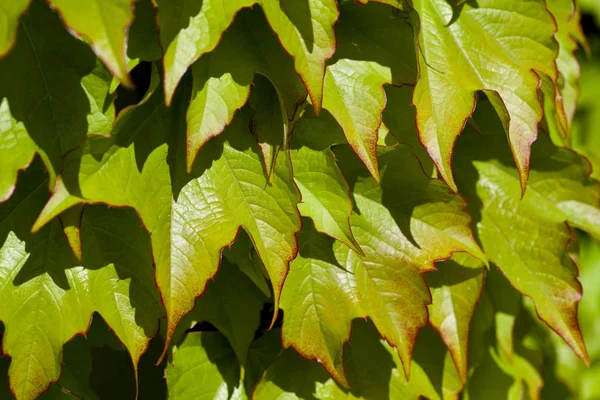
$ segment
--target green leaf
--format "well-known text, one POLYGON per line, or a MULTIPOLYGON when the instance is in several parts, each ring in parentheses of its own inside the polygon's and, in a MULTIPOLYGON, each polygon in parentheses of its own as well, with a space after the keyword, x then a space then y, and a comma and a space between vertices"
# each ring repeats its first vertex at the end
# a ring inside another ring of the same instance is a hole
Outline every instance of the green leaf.
POLYGON ((33 399, 59 378, 63 344, 75 335, 86 331, 93 311, 97 311, 107 322, 129 351, 135 366, 158 327, 158 318, 162 315, 159 297, 154 287, 149 238, 139 226, 136 214, 130 210, 108 210, 96 207, 86 210, 82 223, 83 261, 77 261, 71 252, 58 220, 54 222, 33 236, 29 231, 34 216, 46 201, 46 181, 39 178, 39 166, 32 167, 13 196, 0 207, 0 295, 5 300, 0 312, 0 318, 6 325, 2 349, 13 358, 9 372, 11 389, 19 399, 33 399))
POLYGON ((453 256, 451 260, 437 264, 437 271, 426 274, 426 280, 432 294, 432 303, 429 307, 429 322, 440 334, 453 357, 458 373, 463 383, 467 381, 467 356, 470 327, 476 305, 479 301, 483 287, 484 271, 484 266, 482 262, 465 253, 458 253, 453 256))
POLYGON ((65 161, 67 174, 59 180, 52 197, 40 215, 34 228, 37 229, 68 208, 78 203, 101 202, 116 206, 129 206, 135 208, 151 235, 156 271, 156 279, 167 313, 166 341, 168 345, 179 319, 193 308, 195 298, 202 293, 207 282, 218 270, 222 248, 232 244, 241 226, 249 233, 273 284, 275 309, 278 309, 279 296, 289 262, 296 253, 296 232, 301 228, 296 206, 299 197, 291 177, 291 168, 287 154, 280 155, 274 172, 275 178, 272 185, 268 185, 257 148, 248 129, 248 121, 241 114, 221 136, 205 145, 191 175, 186 175, 184 166, 172 160, 183 160, 184 138, 181 131, 185 101, 183 92, 169 110, 165 107, 161 93, 156 92, 145 103, 121 113, 110 139, 90 138, 83 149, 69 154, 65 161), (176 146, 166 140, 180 142, 176 146))
POLYGON ((128 73, 126 54, 126 35, 133 18, 133 0, 50 0, 51 4, 60 12, 65 23, 77 33, 87 38, 93 50, 109 69, 124 85, 129 87, 133 86, 128 73))
POLYGON ((349 143, 374 177, 379 181, 379 174, 376 150, 378 131, 381 124, 381 116, 386 104, 386 99, 383 85, 388 84, 400 85, 415 83, 416 67, 413 38, 406 14, 397 13, 389 7, 375 4, 364 6, 348 3, 341 8, 340 20, 336 26, 338 45, 335 56, 328 65, 325 77, 323 103, 323 107, 329 111, 342 127, 349 143))
POLYGON ((36 146, 27 133, 25 128, 22 123, 16 121, 11 115, 7 99, 3 99, 0 105, 0 158, 2 161, 2 168, 0 168, 0 202, 5 201, 10 197, 16 184, 18 171, 27 167, 32 160, 36 150, 36 146))
MULTIPOLYGON (((243 10, 239 14, 236 21, 224 35, 218 47, 211 53, 205 55, 192 66, 194 81, 191 103, 187 113, 188 133, 187 156, 187 165, 190 170, 199 150, 209 139, 220 134, 231 121, 236 111, 247 102, 254 74, 259 73, 272 81, 278 91, 278 95, 283 101, 283 111, 279 106, 279 102, 275 97, 277 118, 281 119, 292 120, 300 103, 304 102, 307 94, 301 80, 294 71, 292 59, 285 53, 268 27, 263 15, 260 11, 243 10)), ((254 88, 255 97, 262 98, 259 92, 262 85, 254 88)), ((283 120, 281 126, 283 137, 283 120)))
POLYGON ((577 321, 577 305, 581 297, 581 286, 577 279, 577 269, 565 250, 572 236, 568 225, 586 230, 597 236, 600 225, 600 185, 589 177, 589 168, 584 159, 569 150, 555 147, 547 136, 540 136, 533 146, 528 192, 521 198, 519 174, 513 166, 509 149, 504 143, 502 127, 498 119, 494 119, 490 104, 480 105, 481 114, 476 114, 475 119, 479 127, 479 133, 471 132, 456 152, 461 158, 457 179, 462 191, 466 196, 477 224, 477 232, 486 254, 500 269, 517 290, 533 299, 538 315, 565 339, 583 361, 589 361, 577 321))
POLYGON ((205 321, 210 323, 218 329, 229 341, 240 364, 245 363, 249 347, 253 341, 255 333, 260 324, 260 312, 266 299, 255 285, 235 266, 223 261, 219 271, 212 282, 208 283, 205 291, 196 301, 194 309, 186 315, 179 325, 178 330, 183 330, 192 327, 195 323, 205 321))
POLYGON ((382 186, 378 185, 346 147, 336 152, 343 174, 350 184, 357 211, 350 216, 350 224, 357 242, 365 253, 360 255, 341 243, 334 243, 316 232, 307 223, 299 239, 299 254, 290 267, 282 295, 281 306, 285 311, 282 335, 284 346, 292 346, 305 357, 319 360, 338 382, 347 385, 342 362, 342 346, 349 338, 351 321, 355 318, 369 316, 383 336, 397 349, 407 374, 410 369, 410 357, 417 332, 427 321, 427 306, 432 300, 421 274, 433 269, 433 261, 448 258, 454 251, 467 251, 484 259, 472 235, 469 225, 470 217, 464 213, 465 202, 459 197, 451 194, 442 182, 427 178, 412 155, 402 148, 384 151, 380 155, 382 174, 382 186), (400 201, 399 193, 405 194, 400 201))
MULTIPOLYGON (((337 18, 337 7, 334 0, 309 0, 299 3, 293 0, 212 0, 185 2, 175 5, 159 0, 159 24, 161 28, 161 40, 166 50, 164 59, 165 73, 165 91, 167 104, 169 104, 176 87, 189 66, 204 54, 214 50, 223 33, 229 26, 238 10, 259 3, 262 7, 269 23, 277 35, 284 49, 294 57, 295 67, 307 87, 314 105, 318 109, 321 103, 323 79, 326 60, 333 55, 335 47, 333 24, 337 18)), ((241 46, 236 50, 242 50, 241 46)))
POLYGON ((3 2, 0 6, 0 27, 2 27, 0 31, 0 56, 6 55, 11 49, 14 44, 17 33, 20 15, 28 8, 31 0, 13 0, 15 1, 3 2))
POLYGON ((530 159, 530 148, 537 135, 537 126, 544 113, 537 94, 540 79, 536 71, 556 80, 556 69, 553 64, 558 51, 554 36, 555 26, 543 0, 526 1, 494 0, 480 0, 476 3, 466 2, 454 9, 447 0, 416 0, 412 2, 419 17, 419 22, 415 21, 420 76, 414 91, 413 100, 417 110, 417 124, 421 139, 444 179, 456 191, 456 187, 451 170, 451 158, 455 141, 475 107, 475 92, 481 90, 487 94, 503 122, 519 173, 522 191, 526 188, 530 159))
POLYGON ((170 399, 194 399, 207 398, 240 399, 245 398, 240 380, 240 368, 232 348, 225 337, 218 332, 198 332, 188 334, 182 344, 174 348, 172 359, 168 364, 166 370, 166 376, 170 399))
POLYGON ((0 80, 0 98, 7 97, 14 119, 23 123, 27 131, 37 146, 40 154, 50 174, 51 185, 61 166, 61 158, 67 152, 80 145, 88 131, 87 115, 92 112, 88 98, 91 94, 82 88, 82 79, 93 71, 95 64, 95 56, 84 43, 74 38, 65 31, 59 19, 40 1, 35 1, 21 20, 17 43, 9 55, 0 62, 0 76, 12 78, 0 80))
POLYGON ((336 163, 334 155, 330 148, 336 139, 343 144, 343 133, 333 118, 324 111, 319 118, 309 111, 298 123, 294 130, 294 136, 291 142, 291 156, 294 173, 294 180, 300 191, 303 200, 298 206, 301 215, 312 218, 317 230, 330 236, 340 241, 358 253, 363 254, 352 233, 350 225, 350 217, 353 205, 350 199, 349 188, 336 163))

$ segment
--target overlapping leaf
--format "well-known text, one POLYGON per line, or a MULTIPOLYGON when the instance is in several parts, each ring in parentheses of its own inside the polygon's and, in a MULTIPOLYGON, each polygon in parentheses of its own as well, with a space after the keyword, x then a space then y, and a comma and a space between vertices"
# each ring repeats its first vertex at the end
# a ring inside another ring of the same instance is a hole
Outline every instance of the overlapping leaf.
POLYGON ((519 173, 522 190, 526 187, 530 158, 530 148, 537 135, 537 126, 543 115, 538 93, 540 82, 539 72, 556 83, 557 73, 554 63, 558 49, 554 37, 555 26, 543 0, 513 2, 509 0, 481 0, 476 3, 466 2, 455 8, 446 0, 414 0, 413 5, 418 14, 419 21, 415 21, 420 76, 413 95, 413 101, 417 109, 417 123, 421 139, 446 182, 456 190, 451 170, 451 157, 455 141, 475 107, 475 91, 482 90, 489 96, 504 124, 519 173))
POLYGON ((238 15, 235 22, 224 35, 218 47, 211 53, 204 56, 193 65, 194 84, 191 101, 187 114, 188 129, 187 150, 187 165, 190 170, 198 151, 210 138, 220 134, 231 121, 235 112, 247 102, 253 78, 255 72, 262 74, 272 81, 279 92, 278 96, 283 102, 283 109, 279 109, 279 100, 275 98, 277 107, 275 111, 280 119, 285 115, 285 121, 293 119, 299 104, 303 102, 307 94, 302 82, 294 70, 292 60, 281 47, 270 30, 260 10, 243 10, 238 15))
POLYGON ((359 254, 339 242, 334 243, 307 226, 300 237, 299 254, 292 264, 282 294, 282 307, 285 311, 283 330, 284 346, 292 346, 306 357, 319 359, 336 380, 346 385, 342 359, 342 346, 349 339, 351 321, 355 318, 369 316, 382 334, 397 349, 407 374, 410 369, 410 357, 417 332, 427 321, 427 306, 432 300, 422 277, 423 273, 432 269, 434 261, 446 258, 454 251, 467 251, 479 257, 484 258, 473 238, 469 226, 470 217, 463 211, 465 204, 461 198, 451 194, 443 183, 427 178, 412 155, 403 148, 384 151, 380 154, 382 169, 382 186, 378 185, 356 161, 349 149, 345 148, 336 153, 340 159, 343 175, 349 181, 357 211, 350 216, 350 226, 365 255, 359 254))
POLYGON ((519 177, 512 165, 510 152, 503 142, 502 124, 492 117, 491 105, 483 108, 476 121, 485 135, 472 134, 465 140, 458 153, 461 158, 459 182, 462 191, 466 194, 477 224, 477 232, 486 253, 498 266, 516 289, 533 299, 539 316, 558 332, 585 362, 588 358, 577 321, 577 305, 581 297, 581 287, 577 279, 577 269, 565 250, 571 238, 571 232, 567 224, 587 231, 598 237, 600 225, 600 200, 599 183, 589 178, 589 167, 581 157, 570 151, 554 147, 547 136, 540 136, 533 148, 529 190, 521 200, 519 177))
POLYGON ((414 44, 406 14, 395 12, 392 8, 376 4, 361 6, 357 4, 346 3, 341 8, 340 20, 336 25, 336 33, 338 37, 338 45, 335 56, 330 62, 325 75, 323 107, 329 111, 342 127, 349 143, 374 177, 379 181, 379 172, 376 152, 378 131, 381 124, 381 114, 386 104, 386 99, 383 85, 388 84, 400 85, 414 83, 416 76, 416 68, 414 44))
POLYGON ((222 265, 214 280, 208 284, 204 293, 197 300, 194 308, 181 322, 178 327, 180 331, 191 328, 197 322, 208 322, 218 329, 229 341, 240 364, 245 363, 250 345, 253 341, 255 333, 260 326, 260 313, 265 300, 264 296, 246 275, 241 273, 236 266, 230 264, 226 261, 222 261, 222 265))
POLYGON ((296 253, 295 233, 299 230, 299 218, 296 207, 298 195, 291 177, 288 155, 280 156, 274 171, 275 178, 272 185, 267 184, 258 152, 243 115, 239 116, 222 136, 206 145, 191 175, 187 175, 181 162, 184 154, 182 124, 185 102, 183 92, 171 108, 167 109, 159 92, 155 92, 144 104, 121 113, 111 138, 91 138, 81 150, 71 153, 65 160, 67 174, 58 180, 53 195, 35 224, 37 229, 68 208, 78 203, 101 202, 118 206, 131 206, 137 210, 151 235, 156 271, 156 279, 167 313, 167 344, 181 317, 191 310, 195 299, 204 289, 206 282, 217 272, 222 248, 232 243, 241 225, 249 233, 273 283, 276 309, 289 262, 296 253))
POLYGON ((106 125, 112 123, 109 104, 104 102, 107 91, 102 96, 102 90, 107 88, 104 82, 106 78, 101 72, 101 67, 97 66, 94 55, 86 44, 72 37, 63 27, 59 19, 41 1, 35 1, 21 20, 17 43, 9 55, 0 62, 0 75, 11 79, 0 79, 0 98, 6 97, 10 106, 10 110, 15 120, 22 122, 37 148, 49 171, 51 185, 61 166, 61 159, 63 155, 81 144, 90 129, 95 133, 106 133, 106 125))
POLYGON ((4 301, 0 311, 0 318, 6 325, 3 341, 3 351, 12 357, 9 373, 11 389, 18 399, 34 399, 52 382, 60 377, 62 345, 75 335, 86 331, 93 311, 97 311, 104 318, 127 348, 135 366, 158 327, 158 319, 162 313, 159 299, 153 283, 152 262, 148 236, 139 226, 135 213, 130 210, 106 210, 95 208, 87 211, 82 222, 83 258, 80 262, 73 256, 58 221, 53 222, 33 236, 29 231, 34 217, 47 198, 46 179, 40 179, 40 165, 31 168, 13 197, 0 207, 0 295, 4 301))
POLYGON ((337 18, 337 6, 335 0, 308 0, 299 2, 292 0, 212 0, 185 2, 179 1, 177 5, 163 0, 159 2, 159 24, 161 28, 161 40, 166 50, 164 58, 165 74, 165 90, 167 103, 169 104, 177 85, 190 65, 204 54, 213 50, 239 10, 257 4, 261 5, 271 26, 277 35, 284 49, 294 57, 295 67, 307 87, 316 108, 320 108, 324 73, 326 60, 334 54, 335 40, 333 25, 337 18))
POLYGON ((354 237, 350 225, 350 216, 352 212, 352 205, 348 186, 337 166, 334 155, 330 148, 333 143, 344 143, 343 133, 333 118, 324 112, 319 118, 310 112, 299 121, 294 131, 294 137, 291 142, 291 155, 294 172, 294 180, 300 191, 303 200, 297 207, 303 216, 311 218, 319 232, 325 233, 347 245, 358 253, 363 254, 354 237))

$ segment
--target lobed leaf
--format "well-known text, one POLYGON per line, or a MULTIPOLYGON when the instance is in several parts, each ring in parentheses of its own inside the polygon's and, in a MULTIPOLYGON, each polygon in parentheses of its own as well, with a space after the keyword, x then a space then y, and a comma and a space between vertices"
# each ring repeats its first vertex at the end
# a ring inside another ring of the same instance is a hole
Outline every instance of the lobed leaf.
POLYGON ((63 344, 77 334, 86 332, 92 314, 95 310, 105 319, 128 350, 135 367, 158 328, 158 319, 162 313, 159 299, 153 283, 152 264, 148 237, 136 222, 137 216, 129 210, 111 210, 95 208, 86 211, 82 224, 83 259, 80 263, 72 254, 57 220, 34 235, 29 232, 35 214, 43 205, 47 197, 45 192, 46 180, 40 178, 39 167, 31 167, 15 195, 0 207, 0 296, 5 299, 0 312, 0 318, 6 325, 3 341, 3 351, 13 358, 9 370, 10 388, 18 399, 34 399, 60 376, 63 344))
POLYGON ((156 279, 167 313, 167 345, 181 318, 193 308, 194 299, 203 292, 207 282, 218 270, 222 248, 231 244, 242 226, 249 233, 271 279, 274 289, 274 299, 277 311, 280 292, 289 262, 296 254, 296 234, 300 223, 296 207, 298 195, 291 177, 291 169, 287 154, 280 156, 274 172, 275 178, 272 185, 268 185, 258 153, 243 116, 237 118, 222 136, 205 147, 190 176, 180 164, 175 162, 185 150, 182 144, 181 124, 185 105, 183 93, 177 100, 177 106, 167 109, 160 94, 156 92, 144 103, 121 114, 111 138, 91 138, 83 149, 69 154, 65 162, 71 175, 66 175, 59 180, 52 196, 33 228, 38 229, 60 213, 78 203, 99 202, 117 206, 135 207, 151 236, 156 270, 156 279))
POLYGON ((342 345, 349 339, 351 320, 360 317, 370 317, 384 338, 397 349, 407 375, 410 370, 411 354, 417 332, 427 321, 427 306, 432 300, 422 277, 423 273, 432 269, 434 261, 447 258, 455 251, 466 251, 485 259, 474 240, 468 224, 470 219, 463 211, 465 205, 462 199, 449 193, 446 186, 425 176, 414 158, 403 148, 381 152, 382 186, 378 185, 355 161, 346 148, 336 152, 341 164, 343 174, 350 184, 357 211, 350 216, 350 226, 364 254, 356 253, 340 242, 334 243, 320 236, 307 225, 299 239, 299 254, 292 263, 282 294, 281 307, 286 311, 282 334, 284 346, 292 346, 305 357, 319 360, 338 382, 347 385, 342 359, 342 345))

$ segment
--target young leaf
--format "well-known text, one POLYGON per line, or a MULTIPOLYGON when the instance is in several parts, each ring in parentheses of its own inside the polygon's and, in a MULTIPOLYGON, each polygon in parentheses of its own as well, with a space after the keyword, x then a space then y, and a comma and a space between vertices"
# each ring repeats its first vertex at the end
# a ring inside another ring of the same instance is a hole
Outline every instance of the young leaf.
POLYGON ((0 312, 0 318, 6 325, 2 348, 12 359, 9 371, 11 389, 18 399, 33 399, 45 390, 48 385, 60 377, 62 345, 75 335, 86 331, 93 311, 97 311, 107 322, 129 351, 135 368, 151 337, 156 334, 161 310, 160 301, 154 287, 148 235, 139 226, 135 213, 130 210, 110 210, 95 208, 86 211, 82 225, 83 258, 80 263, 73 255, 57 220, 33 236, 29 231, 34 215, 45 202, 47 181, 38 178, 39 168, 31 167, 15 195, 0 207, 0 296, 5 300, 0 312))
POLYGON ((58 180, 52 197, 40 215, 34 229, 39 228, 66 209, 78 203, 101 202, 117 206, 129 206, 136 209, 151 235, 156 271, 156 279, 167 313, 167 329, 166 340, 168 344, 179 320, 193 308, 195 298, 202 293, 207 282, 218 270, 222 248, 231 244, 242 226, 249 233, 271 279, 274 290, 275 309, 278 309, 279 296, 289 262, 296 254, 296 233, 301 227, 296 207, 299 197, 291 177, 291 168, 287 153, 279 157, 274 172, 274 183, 269 185, 264 174, 258 150, 248 129, 247 119, 241 114, 217 140, 210 141, 203 149, 191 175, 185 174, 181 129, 185 103, 183 92, 171 108, 167 109, 159 92, 155 92, 146 102, 121 114, 111 138, 91 138, 80 151, 70 153, 65 161, 67 174, 58 180))
POLYGON ((240 382, 240 367, 232 348, 225 337, 220 332, 199 332, 188 334, 182 344, 174 348, 172 359, 168 364, 166 370, 166 376, 170 399, 183 399, 218 398, 240 400, 244 399, 243 386, 240 382))
POLYGON ((81 84, 84 77, 93 71, 95 64, 95 57, 86 44, 72 37, 63 27, 59 19, 40 1, 35 1, 21 19, 20 27, 17 43, 9 55, 0 62, 0 76, 12 78, 0 80, 0 98, 7 97, 13 117, 24 124, 25 128, 37 146, 40 154, 50 174, 51 185, 61 166, 61 158, 67 152, 80 145, 88 131, 86 116, 91 113, 87 94, 81 84))
POLYGON ((450 260, 437 264, 437 271, 432 272, 425 275, 427 283, 431 291, 432 303, 429 307, 429 320, 431 324, 440 334, 449 350, 456 365, 457 371, 463 383, 467 382, 467 355, 470 327, 475 308, 480 298, 483 287, 484 271, 484 266, 482 262, 465 253, 457 253, 450 260))
POLYGON ((343 132, 333 118, 325 111, 317 118, 310 110, 298 123, 294 130, 294 136, 291 142, 291 156, 294 173, 294 180, 300 191, 303 200, 298 206, 301 215, 312 218, 317 230, 330 236, 340 241, 358 253, 363 254, 354 237, 350 225, 350 216, 352 212, 352 204, 349 192, 349 188, 338 167, 333 153, 330 148, 335 143, 344 143, 343 132))
POLYGON ((577 269, 565 250, 571 238, 571 232, 568 225, 584 229, 597 236, 600 228, 600 185, 589 177, 589 167, 581 157, 568 150, 555 147, 547 136, 540 136, 533 147, 529 189, 522 200, 518 175, 513 166, 509 149, 504 145, 502 127, 497 118, 493 118, 491 106, 487 103, 475 119, 484 135, 472 132, 457 153, 462 158, 457 179, 470 204, 481 206, 473 211, 478 233, 486 254, 502 271, 516 289, 533 299, 538 315, 566 340, 582 360, 587 362, 588 358, 577 321, 577 305, 581 297, 581 286, 577 280, 577 269))
MULTIPOLYGON (((191 102, 187 112, 187 168, 191 169, 196 155, 202 146, 211 138, 220 134, 231 121, 236 111, 247 102, 254 74, 259 72, 273 82, 283 103, 283 111, 276 96, 278 119, 284 117, 288 120, 292 120, 299 104, 305 100, 307 93, 300 79, 294 70, 292 60, 281 47, 269 29, 262 13, 258 10, 243 10, 238 15, 235 22, 223 36, 219 46, 211 53, 205 55, 192 66, 194 81, 191 102)), ((283 120, 281 133, 283 137, 283 120)))
POLYGON ((36 150, 35 144, 31 139, 22 123, 16 121, 11 115, 7 98, 3 99, 0 105, 0 160, 2 160, 2 166, 0 169, 0 202, 6 201, 11 195, 16 184, 18 171, 27 167, 32 160, 36 150))
POLYGON ((451 170, 451 159, 455 141, 475 107, 475 91, 482 90, 489 96, 504 124, 519 173, 522 191, 526 188, 530 159, 530 148, 537 135, 537 126, 543 115, 538 93, 540 81, 537 71, 555 79, 556 73, 554 63, 557 53, 557 46, 553 36, 555 27, 552 17, 547 11, 545 1, 478 0, 476 4, 472 2, 465 2, 455 10, 447 0, 414 0, 413 4, 420 20, 415 22, 420 76, 413 95, 413 102, 417 109, 417 123, 421 139, 445 181, 456 191, 456 187, 451 170))
POLYGON ((388 84, 400 85, 414 83, 416 76, 416 63, 414 59, 414 45, 406 15, 396 15, 391 8, 376 4, 367 6, 348 3, 341 8, 340 22, 336 25, 336 31, 339 41, 335 57, 330 61, 325 75, 323 107, 331 113, 343 129, 348 142, 375 178, 379 181, 379 174, 376 150, 378 130, 381 124, 381 117, 386 101, 383 85, 388 84))
POLYGON ((321 104, 323 80, 326 60, 334 54, 335 40, 333 25, 337 18, 337 6, 335 0, 308 0, 300 2, 293 0, 208 0, 175 6, 163 0, 159 0, 159 24, 161 28, 161 40, 166 50, 164 59, 165 75, 165 87, 166 103, 170 104, 175 89, 189 66, 200 57, 215 48, 223 33, 231 23, 236 13, 242 8, 251 6, 257 3, 261 5, 271 26, 277 35, 284 49, 293 56, 296 70, 303 80, 310 94, 315 107, 319 109, 321 104), (180 26, 180 21, 188 22, 189 17, 189 25, 180 26))
POLYGON ((284 288, 281 305, 285 312, 282 337, 284 346, 292 346, 307 358, 318 358, 338 382, 347 385, 342 364, 342 345, 349 339, 351 319, 369 316, 383 336, 397 349, 407 374, 410 369, 410 357, 417 332, 427 321, 427 306, 432 300, 421 274, 433 269, 433 261, 448 258, 454 251, 466 251, 484 259, 469 229, 469 216, 464 213, 465 202, 459 197, 451 194, 443 183, 427 178, 412 155, 402 148, 384 151, 380 155, 382 174, 381 186, 358 164, 347 147, 337 152, 343 174, 350 183, 357 211, 350 216, 350 224, 357 242, 364 252, 364 256, 339 243, 333 244, 307 226, 300 238, 300 252, 292 264, 284 288), (399 193, 405 194, 400 201, 399 193))

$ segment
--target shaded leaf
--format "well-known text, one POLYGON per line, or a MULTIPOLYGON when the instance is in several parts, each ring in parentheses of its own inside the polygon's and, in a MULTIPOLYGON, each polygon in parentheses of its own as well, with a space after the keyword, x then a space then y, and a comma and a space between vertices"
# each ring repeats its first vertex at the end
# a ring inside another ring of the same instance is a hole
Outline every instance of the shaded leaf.
POLYGON ((379 172, 376 153, 377 135, 381 122, 381 115, 386 104, 386 99, 383 85, 388 84, 400 85, 414 83, 416 76, 416 66, 413 40, 408 23, 406 14, 397 14, 389 7, 375 4, 366 6, 356 4, 346 3, 341 9, 340 21, 336 25, 336 33, 338 37, 338 45, 335 56, 329 63, 325 76, 323 105, 334 117, 343 129, 348 142, 375 178, 379 181, 379 172))
POLYGON ((283 346, 292 346, 306 357, 319 359, 337 381, 346 385, 342 361, 342 346, 350 337, 350 322, 355 318, 369 316, 384 338, 397 348, 407 374, 410 369, 410 357, 417 332, 427 321, 427 306, 432 300, 421 274, 433 269, 433 261, 447 258, 455 251, 468 251, 484 259, 469 229, 469 216, 463 212, 465 205, 462 199, 452 194, 442 182, 426 178, 413 156, 402 148, 381 152, 382 186, 378 184, 356 160, 347 147, 336 152, 343 174, 350 184, 357 211, 351 215, 350 224, 356 240, 363 250, 365 255, 359 255, 341 243, 333 243, 306 225, 299 239, 299 255, 292 263, 284 288, 281 305, 285 312, 283 327, 283 346))
POLYGON ((295 67, 305 83, 316 107, 320 108, 325 61, 334 54, 335 44, 333 24, 337 18, 337 7, 334 0, 304 0, 300 2, 292 0, 237 0, 233 1, 215 0, 195 1, 162 8, 166 3, 162 0, 159 3, 159 24, 161 28, 161 41, 166 49, 164 58, 165 74, 165 90, 167 103, 169 103, 177 85, 189 66, 200 57, 214 49, 223 33, 231 23, 238 10, 258 3, 262 6, 270 25, 278 36, 282 45, 294 58, 295 67))

